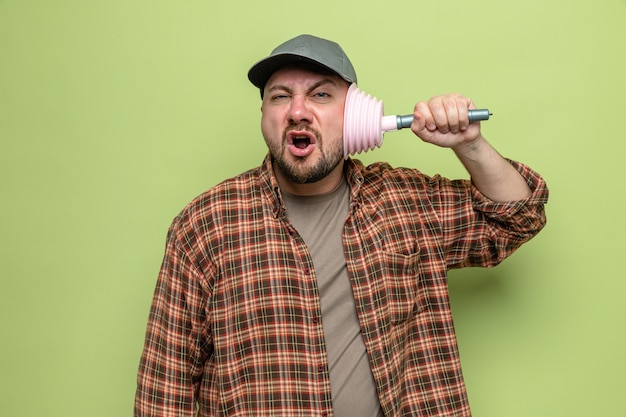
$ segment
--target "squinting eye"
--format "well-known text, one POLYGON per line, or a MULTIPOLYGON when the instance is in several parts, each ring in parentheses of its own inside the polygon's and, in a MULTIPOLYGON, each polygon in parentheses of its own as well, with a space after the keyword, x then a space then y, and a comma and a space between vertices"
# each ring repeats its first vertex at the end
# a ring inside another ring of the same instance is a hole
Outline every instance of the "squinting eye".
POLYGON ((288 95, 279 94, 271 97, 272 101, 283 101, 287 99, 288 99, 288 95))
POLYGON ((311 97, 311 99, 317 102, 323 103, 327 102, 331 99, 331 95, 325 92, 316 92, 318 93, 314 93, 311 97))

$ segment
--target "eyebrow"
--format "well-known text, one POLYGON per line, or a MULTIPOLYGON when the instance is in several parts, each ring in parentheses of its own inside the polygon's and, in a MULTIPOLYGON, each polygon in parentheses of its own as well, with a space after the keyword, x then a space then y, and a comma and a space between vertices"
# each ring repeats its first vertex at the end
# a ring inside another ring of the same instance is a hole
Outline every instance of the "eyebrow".
MULTIPOLYGON (((330 78, 324 78, 311 86, 307 91, 308 94, 321 86, 326 84, 330 84, 336 87, 337 83, 330 78)), ((293 89, 285 85, 281 84, 278 84, 271 87, 267 92, 272 92, 278 90, 286 91, 291 94, 293 93, 293 89)))

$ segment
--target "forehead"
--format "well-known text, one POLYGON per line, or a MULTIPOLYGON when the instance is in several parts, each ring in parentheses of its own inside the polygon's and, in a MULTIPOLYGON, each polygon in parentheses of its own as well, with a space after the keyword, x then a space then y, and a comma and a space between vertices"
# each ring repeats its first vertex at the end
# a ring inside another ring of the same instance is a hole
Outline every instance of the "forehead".
POLYGON ((331 84, 338 86, 341 86, 348 83, 332 71, 323 71, 311 68, 298 66, 287 66, 276 70, 268 80, 265 87, 270 89, 272 86, 285 84, 294 85, 304 85, 304 86, 317 84, 321 81, 326 80, 331 84))

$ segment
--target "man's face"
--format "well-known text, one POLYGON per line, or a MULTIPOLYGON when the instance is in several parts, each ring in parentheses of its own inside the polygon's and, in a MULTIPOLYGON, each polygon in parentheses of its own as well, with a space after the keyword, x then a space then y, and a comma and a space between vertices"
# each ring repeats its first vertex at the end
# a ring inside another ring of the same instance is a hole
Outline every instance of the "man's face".
POLYGON ((309 184, 317 182, 329 175, 343 160, 343 115, 346 95, 349 86, 347 82, 335 75, 320 74, 299 68, 283 68, 275 72, 265 85, 262 107, 262 119, 261 126, 263 135, 276 166, 288 181, 297 184, 309 184))

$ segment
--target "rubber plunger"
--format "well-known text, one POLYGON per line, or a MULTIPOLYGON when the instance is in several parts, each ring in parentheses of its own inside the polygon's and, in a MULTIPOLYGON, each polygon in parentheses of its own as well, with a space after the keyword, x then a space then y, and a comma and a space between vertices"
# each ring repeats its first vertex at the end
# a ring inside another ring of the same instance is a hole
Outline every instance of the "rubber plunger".
MULTIPOLYGON (((352 83, 347 93, 344 112, 344 127, 343 131, 344 151, 344 157, 373 149, 382 145, 383 133, 409 127, 413 120, 413 115, 384 115, 383 102, 358 89, 357 85, 352 83)), ((468 111, 469 122, 488 120, 491 114, 488 109, 473 109, 468 111)))

